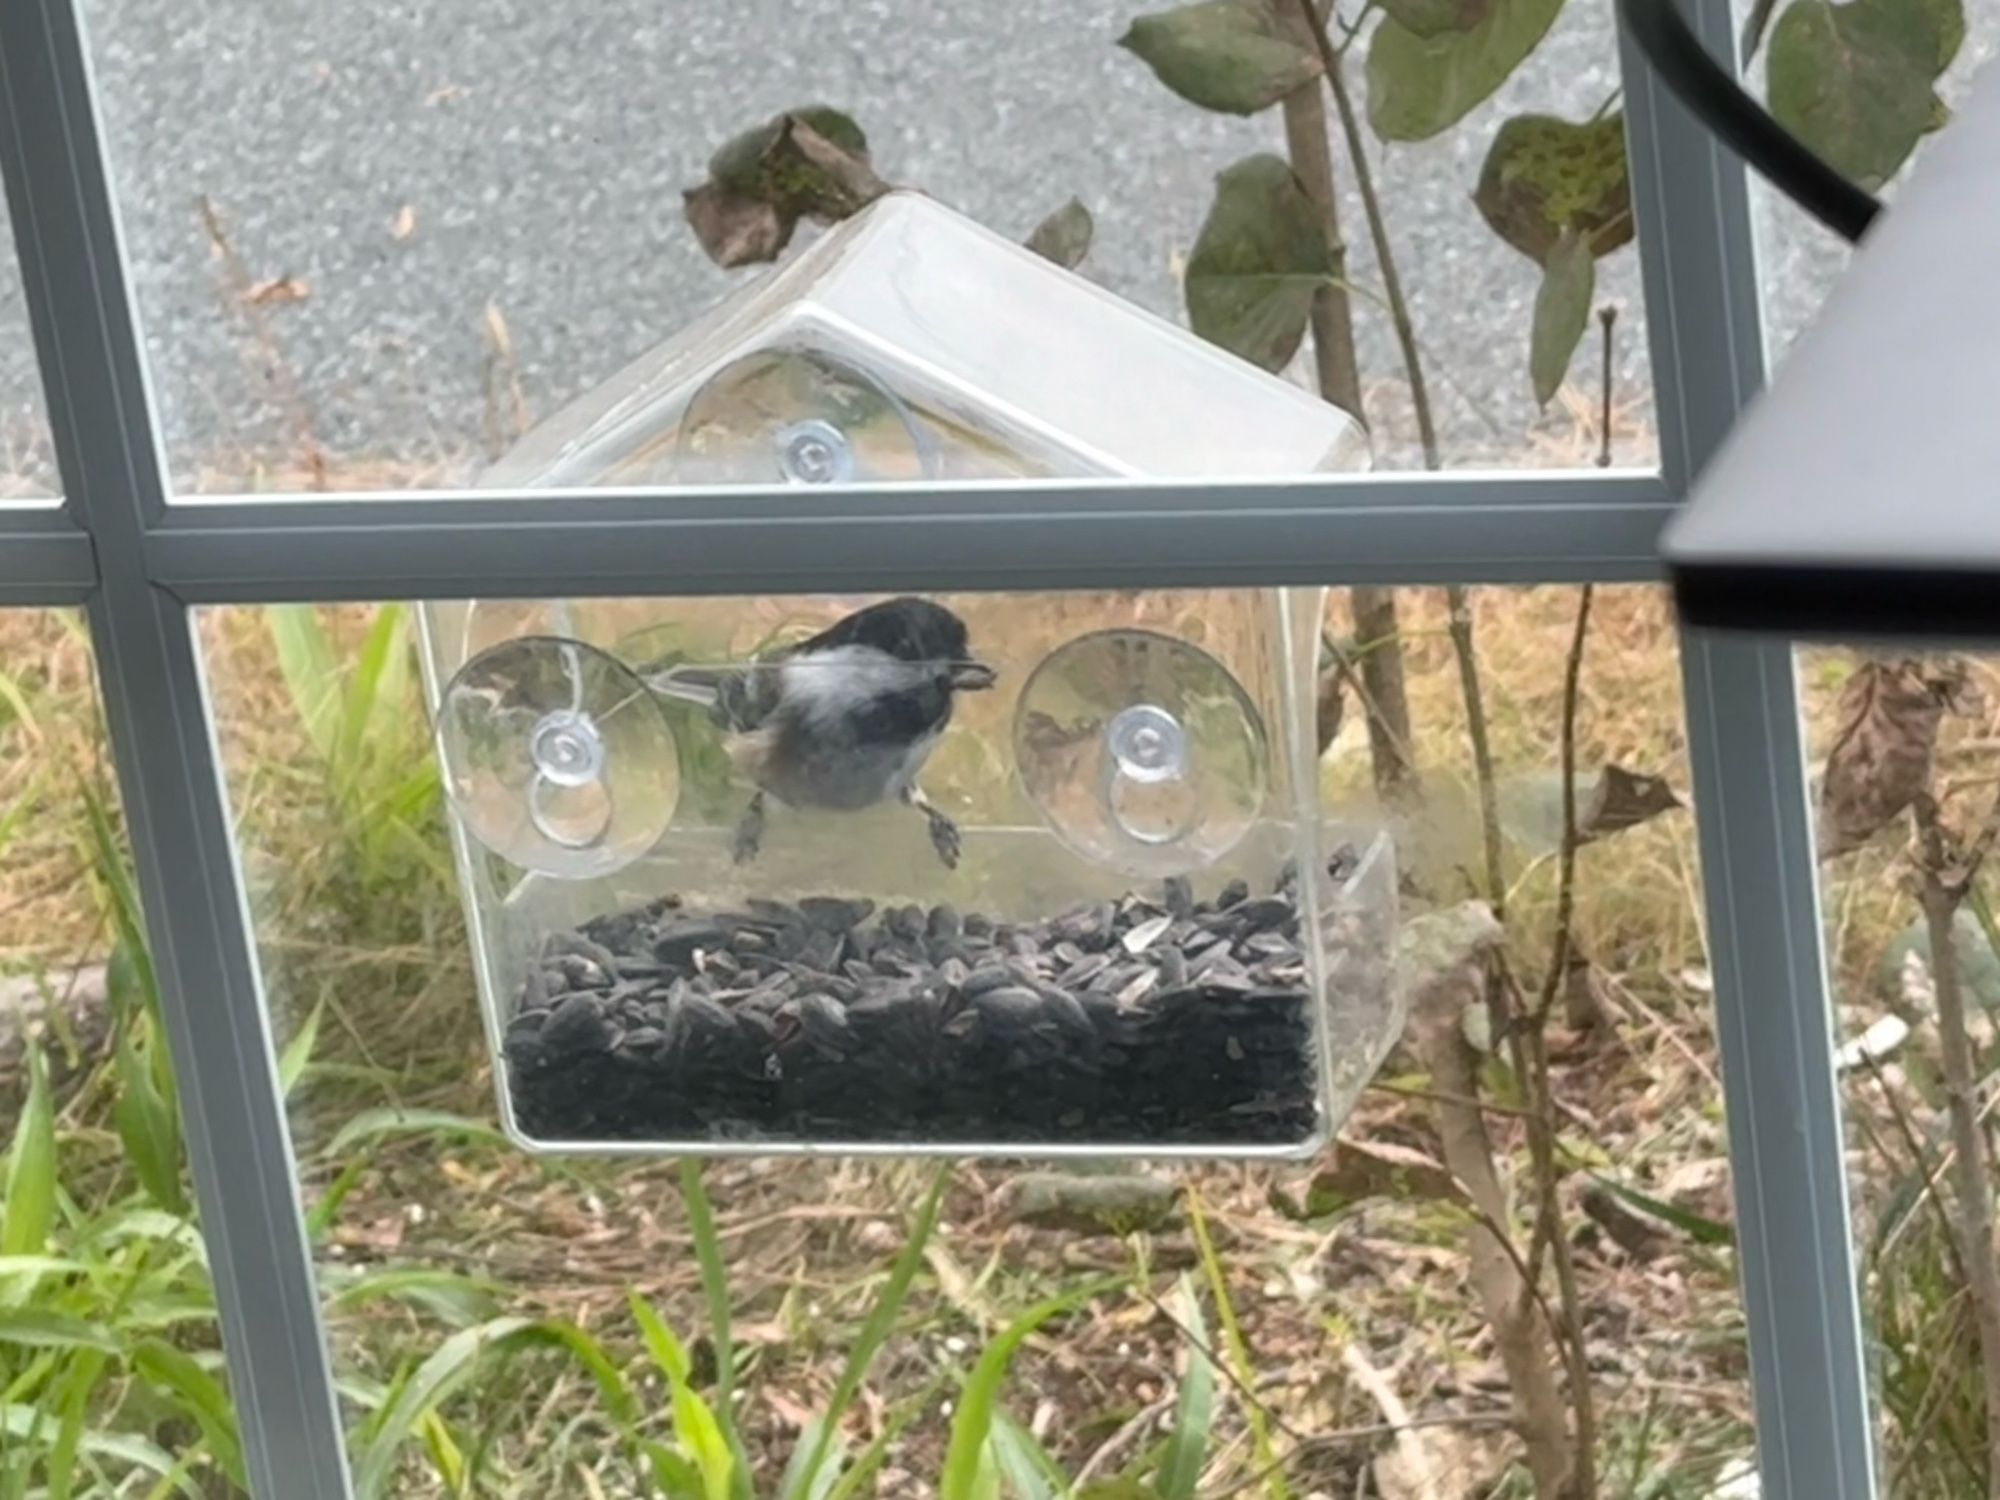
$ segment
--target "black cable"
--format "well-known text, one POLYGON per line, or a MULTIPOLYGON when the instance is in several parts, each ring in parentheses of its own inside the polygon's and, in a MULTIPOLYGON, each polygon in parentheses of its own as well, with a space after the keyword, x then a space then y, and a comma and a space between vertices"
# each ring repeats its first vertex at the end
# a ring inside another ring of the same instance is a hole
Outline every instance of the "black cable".
POLYGON ((1850 242, 1859 240, 1883 207, 1879 201, 1817 156, 1766 112, 1709 53, 1686 23, 1675 0, 1617 0, 1622 23, 1658 76, 1701 123, 1804 211, 1850 242))

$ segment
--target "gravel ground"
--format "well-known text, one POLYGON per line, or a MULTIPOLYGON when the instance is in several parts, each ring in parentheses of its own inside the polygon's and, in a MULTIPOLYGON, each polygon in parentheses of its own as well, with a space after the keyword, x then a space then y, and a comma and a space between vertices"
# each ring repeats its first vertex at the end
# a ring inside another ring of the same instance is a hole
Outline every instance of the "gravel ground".
MULTIPOLYGON (((1073 193, 1098 215, 1088 274, 1150 309, 1177 316, 1176 262, 1193 241, 1217 169, 1277 142, 1277 116, 1231 120, 1183 106, 1113 42, 1137 6, 1130 0, 1021 0, 951 8, 888 0, 603 0, 589 7, 492 0, 482 5, 321 6, 314 0, 89 0, 99 81, 172 464, 186 487, 284 484, 307 424, 337 465, 430 466, 414 483, 463 479, 491 446, 496 408, 487 393, 488 305, 505 319, 528 412, 546 415, 738 285, 704 260, 679 215, 679 189, 698 180, 715 142, 784 106, 815 99, 847 106, 870 132, 878 167, 1016 235, 1073 193), (296 279, 306 295, 264 307, 259 337, 204 229, 197 202, 212 201, 251 280, 296 279)), ((1446 449, 1455 463, 1548 461, 1569 425, 1560 415, 1536 423, 1524 348, 1536 270, 1486 231, 1468 197, 1497 122, 1521 109, 1585 116, 1605 101, 1617 81, 1608 2, 1574 0, 1529 67, 1444 140, 1383 152, 1380 175, 1421 338, 1431 353, 1446 449)), ((1782 346, 1814 310, 1843 262, 1839 247, 1783 209, 1765 212, 1773 332, 1782 346)), ((33 376, 17 286, 0 279, 0 379, 16 472, 29 464, 20 435, 33 376)), ((1634 251, 1605 263, 1599 293, 1625 307, 1619 380, 1634 399, 1646 388, 1634 251)), ((1363 309, 1364 369, 1381 383, 1375 416, 1397 460, 1397 364, 1384 319, 1363 309)), ((1974 52, 1990 51, 2000 0, 1976 0, 1974 52)), ((1349 209, 1361 277, 1372 276, 1357 211, 1349 209)), ((1644 430, 1623 442, 1622 461, 1651 459, 1644 430)))

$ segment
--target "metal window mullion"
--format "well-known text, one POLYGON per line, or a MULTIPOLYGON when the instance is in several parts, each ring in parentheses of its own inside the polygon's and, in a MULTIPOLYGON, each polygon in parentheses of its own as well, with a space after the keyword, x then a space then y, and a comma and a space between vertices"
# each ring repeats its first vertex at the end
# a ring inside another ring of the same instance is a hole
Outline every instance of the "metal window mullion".
POLYGON ((135 315, 120 261, 111 191, 92 108, 84 43, 71 0, 0 0, 0 155, 67 502, 94 541, 101 580, 87 602, 112 744, 160 988, 249 1477, 255 1494, 275 1500, 341 1500, 348 1495, 346 1460, 289 1138, 191 616, 182 602, 147 579, 144 530, 164 512, 165 484, 146 393, 135 315))
MULTIPOLYGON (((1794 661, 1790 641, 1691 629, 1682 634, 1683 671, 1736 1208, 1739 1273, 1747 1317, 1763 1500, 1873 1500, 1875 1464, 1828 989, 1794 661)), ((1747 174, 1654 79, 1627 39, 1624 56, 1626 106, 1665 478, 1681 495, 1765 380, 1765 358, 1747 174)), ((1717 57, 1736 57, 1730 0, 1684 0, 1691 20, 1717 57)))
POLYGON ((94 551, 88 534, 77 527, 60 502, 0 503, 0 607, 71 606, 83 603, 97 582, 94 551))
POLYGON ((1656 538, 1671 509, 1657 475, 1526 473, 1481 476, 1353 475, 1284 481, 1143 481, 715 491, 531 491, 336 499, 248 499, 176 504, 147 538, 150 575, 189 601, 325 600, 492 595, 716 594, 879 589, 1084 588, 1655 579, 1658 575, 1656 538))

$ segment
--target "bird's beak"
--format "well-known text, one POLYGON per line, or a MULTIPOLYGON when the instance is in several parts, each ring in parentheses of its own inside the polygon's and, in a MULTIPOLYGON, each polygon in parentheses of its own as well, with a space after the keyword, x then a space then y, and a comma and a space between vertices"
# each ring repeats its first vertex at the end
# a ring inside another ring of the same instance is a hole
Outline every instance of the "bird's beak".
POLYGON ((987 690, 994 686, 998 676, 997 671, 989 665, 976 661, 965 661, 952 664, 948 680, 955 690, 969 691, 987 690))

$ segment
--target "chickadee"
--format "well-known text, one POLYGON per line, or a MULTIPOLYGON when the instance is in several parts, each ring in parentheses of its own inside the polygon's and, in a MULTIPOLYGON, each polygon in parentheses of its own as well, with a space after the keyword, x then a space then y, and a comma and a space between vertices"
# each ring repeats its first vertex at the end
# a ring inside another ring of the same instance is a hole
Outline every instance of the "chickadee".
POLYGON ((972 657, 965 623, 947 608, 922 598, 900 597, 860 609, 804 642, 737 669, 673 667, 649 678, 657 692, 706 705, 726 734, 730 758, 757 788, 735 832, 734 853, 738 863, 754 858, 761 845, 767 797, 790 806, 856 811, 895 798, 925 815, 938 857, 954 869, 961 853, 961 835, 951 819, 928 802, 915 780, 951 719, 955 693, 991 688, 996 670, 972 657))

